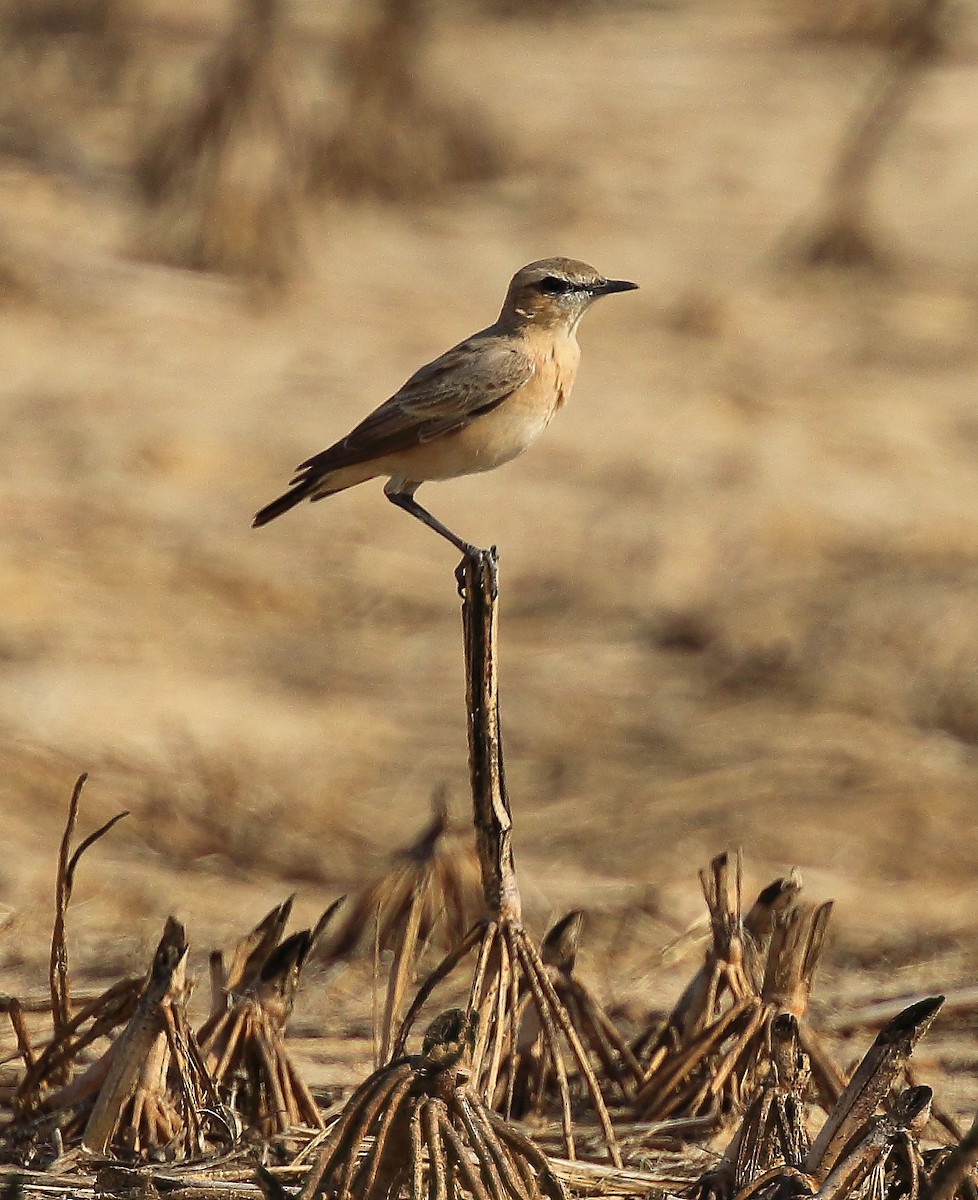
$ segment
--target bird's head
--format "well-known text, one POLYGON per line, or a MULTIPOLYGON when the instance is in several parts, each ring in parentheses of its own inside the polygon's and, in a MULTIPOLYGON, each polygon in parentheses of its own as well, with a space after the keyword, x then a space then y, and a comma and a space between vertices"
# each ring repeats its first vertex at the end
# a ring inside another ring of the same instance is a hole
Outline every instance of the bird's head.
POLYGON ((612 293, 635 289, 637 285, 629 281, 607 279, 586 263, 565 258, 557 257, 531 263, 517 272, 511 281, 500 317, 500 322, 509 327, 524 327, 528 325, 544 329, 557 329, 563 327, 572 333, 585 310, 598 298, 612 293))

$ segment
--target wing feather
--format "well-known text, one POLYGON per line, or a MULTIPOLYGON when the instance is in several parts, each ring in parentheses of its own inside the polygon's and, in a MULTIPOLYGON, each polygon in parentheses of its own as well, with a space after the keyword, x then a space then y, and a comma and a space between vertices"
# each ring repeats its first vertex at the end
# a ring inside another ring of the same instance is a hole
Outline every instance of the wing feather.
POLYGON ((308 483, 333 471, 397 453, 459 429, 475 417, 491 411, 531 378, 536 370, 532 359, 508 340, 496 335, 475 335, 418 370, 403 386, 337 443, 300 464, 291 485, 308 483))

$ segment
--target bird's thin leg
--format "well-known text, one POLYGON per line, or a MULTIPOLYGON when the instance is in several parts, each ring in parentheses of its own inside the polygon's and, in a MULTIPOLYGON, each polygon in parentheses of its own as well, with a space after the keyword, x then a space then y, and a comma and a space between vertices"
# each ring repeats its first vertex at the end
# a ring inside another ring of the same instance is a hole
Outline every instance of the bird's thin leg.
POLYGON ((415 500, 412 492, 389 490, 384 493, 391 502, 418 519, 447 540, 464 555, 471 558, 477 558, 481 552, 478 548, 464 541, 450 530, 415 500))

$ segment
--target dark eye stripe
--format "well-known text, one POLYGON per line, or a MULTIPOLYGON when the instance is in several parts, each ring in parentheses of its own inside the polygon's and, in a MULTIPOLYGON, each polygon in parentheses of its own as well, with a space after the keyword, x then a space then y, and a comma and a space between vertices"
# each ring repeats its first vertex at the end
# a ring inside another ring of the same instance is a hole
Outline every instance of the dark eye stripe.
POLYGON ((539 289, 547 294, 556 295, 564 294, 574 289, 575 285, 568 280, 553 276, 547 276, 540 281, 538 285, 539 289))

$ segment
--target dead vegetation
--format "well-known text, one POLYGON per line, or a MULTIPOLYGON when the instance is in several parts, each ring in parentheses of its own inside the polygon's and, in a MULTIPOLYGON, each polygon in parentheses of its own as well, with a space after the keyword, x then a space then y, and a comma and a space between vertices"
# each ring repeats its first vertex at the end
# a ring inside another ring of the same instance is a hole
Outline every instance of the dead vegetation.
POLYGON ((375 955, 389 951, 393 958, 381 1028, 380 1060, 388 1060, 392 1047, 392 1040, 402 1018, 405 997, 426 947, 434 941, 445 952, 452 952, 463 940, 482 909, 475 856, 448 832, 448 809, 443 796, 435 796, 432 821, 413 844, 395 855, 390 870, 365 888, 352 904, 329 948, 329 958, 334 961, 350 957, 358 947, 370 946, 375 955))
POLYGON ((282 940, 294 897, 290 897, 236 944, 228 965, 219 951, 211 955, 211 1014, 196 1036, 211 1079, 228 1108, 239 1114, 246 1128, 268 1138, 300 1128, 322 1129, 322 1117, 309 1089, 289 1054, 284 1036, 303 968, 342 901, 333 902, 314 926, 282 940))
POLYGON ((798 905, 795 900, 800 884, 797 878, 779 879, 763 890, 746 916, 741 912, 741 871, 739 859, 731 881, 729 857, 719 855, 700 877, 710 915, 712 939, 703 964, 660 1029, 641 1035, 634 1048, 646 1068, 632 1100, 636 1110, 647 1121, 683 1120, 683 1130, 715 1131, 743 1109, 744 1099, 756 1090, 758 1079, 768 1074, 772 1024, 786 1011, 794 1017, 813 1067, 812 1091, 827 1112, 835 1104, 841 1085, 838 1071, 805 1022, 809 998, 832 904, 811 907, 798 905))
MULTIPOLYGON (((334 963, 357 947, 370 920, 392 950, 381 1065, 327 1118, 290 1054, 285 1034, 301 973, 338 908, 336 900, 311 927, 285 937, 294 896, 274 908, 227 951, 210 955, 210 1015, 195 1034, 188 1016, 188 940, 180 921, 169 918, 146 978, 124 980, 73 1013, 65 921, 79 859, 120 817, 107 822, 71 851, 84 776, 72 795, 58 862, 50 979, 52 1031, 43 1048, 33 1042, 20 1001, 5 1002, 20 1068, 0 1136, 3 1157, 20 1168, 48 1167, 53 1178, 78 1177, 93 1157, 143 1165, 162 1180, 153 1163, 245 1163, 258 1152, 258 1185, 267 1200, 285 1200, 288 1181, 299 1181, 299 1200, 428 1196, 480 1200, 566 1200, 565 1178, 588 1191, 641 1194, 657 1180, 677 1175, 674 1148, 724 1138, 727 1148, 696 1185, 701 1200, 848 1200, 869 1187, 883 1200, 973 1200, 976 1139, 937 1109, 932 1088, 915 1082, 909 1060, 945 1000, 930 996, 896 1012, 849 1076, 839 1069, 809 1018, 809 1002, 832 904, 802 904, 797 872, 772 881, 744 914, 741 857, 721 853, 700 876, 712 930, 705 957, 668 1017, 629 1041, 575 970, 583 913, 571 912, 538 945, 524 927, 500 734, 497 655, 498 579, 494 552, 481 552, 458 568, 463 613, 470 775, 485 916, 461 936, 462 880, 457 855, 445 850, 446 812, 438 806, 432 824, 386 877, 365 890, 332 948, 334 963), (445 1011, 430 1023, 420 1054, 406 1053, 407 1038, 429 998, 473 951, 477 957, 465 1008, 445 1011), (421 947, 442 919, 450 951, 422 985, 403 1022, 399 1015, 421 947), (518 1122, 521 1118, 571 1161, 552 1160, 518 1122), (816 1130, 812 1107, 825 1114, 816 1130)), ((103 1194, 123 1186, 111 1173, 99 1176, 103 1194)))
POLYGON ((564 1200, 566 1194, 543 1154, 526 1138, 493 1113, 469 1084, 470 1060, 476 1038, 476 1014, 451 1009, 433 1020, 425 1035, 421 1055, 396 1058, 369 1078, 353 1095, 334 1126, 300 1192, 301 1200, 313 1200, 317 1196, 362 1197, 398 1196, 407 1184, 412 1196, 467 1196, 500 1200, 564 1200))
MULTIPOLYGON (((868 1010, 838 998, 834 988, 863 986, 868 961, 849 960, 848 981, 836 973, 822 990, 823 1007, 809 1003, 828 925, 829 909, 798 899, 799 877, 787 874, 742 907, 741 865, 732 855, 715 859, 701 877, 710 915, 710 941, 704 961, 670 1010, 662 980, 650 970, 643 1000, 668 1016, 636 1031, 634 998, 620 1000, 626 980, 609 950, 606 977, 580 954, 578 909, 554 925, 526 925, 512 855, 511 813, 502 771, 491 635, 470 606, 482 581, 468 580, 466 600, 473 787, 485 894, 473 897, 471 857, 445 827, 445 813, 362 892, 330 948, 319 943, 327 918, 289 937, 283 904, 212 965, 210 1014, 201 1026, 189 1015, 193 963, 186 930, 169 921, 148 974, 75 995, 68 972, 64 921, 76 862, 66 841, 60 866, 49 1018, 39 1036, 36 996, 5 996, 0 1135, 12 1169, 0 1178, 5 1194, 258 1194, 250 1178, 256 1159, 271 1163, 263 1185, 276 1195, 477 1199, 561 1194, 671 1195, 698 1179, 700 1195, 718 1200, 974 1200, 975 1129, 962 1135, 937 1122, 941 1075, 971 1073, 970 1042, 947 1063, 937 1051, 921 1056, 919 1070, 934 1090, 907 1076, 907 1061, 941 1008, 937 996, 901 1005, 856 1069, 868 1010), (288 1039, 298 975, 317 955, 338 960, 378 948, 392 956, 378 1070, 355 1090, 338 1117, 304 1078, 304 1065, 288 1039), (407 1053, 421 1007, 461 985, 464 1009, 452 1009, 433 1022, 420 1053, 407 1053), (447 955, 403 1023, 422 962, 435 946, 447 955), (827 997, 854 1031, 841 1047, 821 1027, 827 997), (89 1151, 113 1161, 92 1167, 89 1151)), ((769 714, 779 705, 804 726, 817 701, 846 720, 874 716, 936 735, 911 745, 895 770, 920 758, 966 764, 978 738, 972 584, 960 555, 941 567, 897 558, 829 563, 823 574, 772 587, 771 573, 724 562, 724 591, 713 608, 676 622, 657 648, 685 656, 685 674, 658 675, 647 691, 662 693, 674 725, 655 726, 656 712, 630 704, 637 735, 627 747, 643 776, 665 761, 670 785, 690 763, 682 761, 678 726, 695 727, 704 715, 690 700, 693 678, 732 723, 756 703, 752 745, 768 746, 769 714), (766 618, 788 601, 784 622, 766 618)), ((230 748, 222 757, 193 754, 135 785, 141 845, 183 872, 206 862, 228 879, 278 872, 333 887, 337 847, 316 826, 316 778, 300 777, 303 787, 254 775, 254 761, 230 748)), ((569 569, 532 614, 528 641, 566 609, 587 605, 582 643, 566 642, 569 658, 587 660, 585 676, 564 667, 554 692, 561 700, 518 736, 527 744, 560 725, 564 740, 531 761, 546 762, 551 809, 536 816, 557 876, 573 801, 619 816, 619 796, 589 795, 585 771, 575 771, 599 744, 611 759, 602 697, 596 696, 604 670, 618 686, 633 667, 625 648, 628 621, 647 630, 647 579, 638 542, 629 571, 614 559, 605 581, 569 569), (622 640, 604 664, 599 642, 607 627, 622 640), (592 581, 616 594, 603 610, 587 590, 592 581), (575 738, 574 713, 593 739, 575 738)), ((414 163, 372 138, 370 106, 401 106, 409 116, 429 113, 426 86, 405 65, 426 39, 413 32, 408 5, 384 9, 387 37, 404 35, 413 55, 385 57, 379 34, 349 55, 349 134, 337 191, 378 196, 438 194, 449 122, 414 163)), ((703 818, 682 795, 671 816, 662 802, 660 776, 630 799, 642 816, 611 847, 625 862, 659 851, 683 824, 713 848, 726 809, 703 818)), ((221 191, 241 160, 219 147, 229 117, 218 105, 172 133, 186 160, 178 188, 192 191, 205 176, 221 191)), ((909 911, 871 967, 897 985, 917 955, 959 954, 956 969, 971 970, 953 936, 932 946, 925 918, 909 911)), ((762 800, 712 744, 695 764, 696 781, 736 810, 762 800)), ((924 814, 887 796, 881 826, 905 823, 915 837, 914 853, 884 865, 906 873, 940 867, 924 814)), ((594 509, 587 516, 633 502, 652 525, 648 494, 662 482, 636 468, 626 489, 600 491, 601 463, 581 489, 594 509)), ((726 322, 677 320, 671 332, 694 327, 704 355, 733 353, 726 322)), ((863 766, 850 749, 862 737, 862 724, 839 754, 842 803, 852 809, 863 766)), ((386 615, 402 602, 389 560, 374 580, 379 596, 366 599, 386 615)), ((17 596, 4 607, 3 663, 17 673, 17 596)), ((44 579, 21 602, 42 649, 44 622, 36 615, 47 595, 59 593, 44 579)), ((753 440, 766 443, 764 396, 751 398, 735 420, 750 426, 753 440)), ((853 217, 872 185, 843 180, 851 199, 840 207, 852 228, 864 235, 869 221, 853 217)), ((773 790, 771 825, 789 825, 790 781, 773 790)), ((231 460, 204 446, 206 469, 227 485, 231 460)), ((738 463, 712 463, 698 469, 734 489, 738 463)), ((230 91, 230 41, 209 67, 230 91)), ((328 563, 312 542, 302 543, 311 575, 328 563)), ((844 263, 860 258, 837 230, 833 253, 844 263)), ((403 754, 404 792, 424 795, 403 754)), ((975 439, 962 422, 955 443, 963 459, 975 439)), ((67 529, 58 562, 70 564, 75 525, 67 529)), ((968 802, 961 801, 958 841, 969 838, 968 802)), ((962 996, 958 1026, 971 1019, 974 997, 962 996)), ((250 120, 250 101, 240 95, 231 116, 250 120)), ((108 454, 111 439, 93 438, 86 452, 108 454)), ((860 847, 844 838, 833 867, 860 847)), ((422 688, 410 687, 411 715, 423 705, 422 688)), ((275 141, 276 117, 262 126, 261 140, 275 141)), ((342 787, 344 802, 360 803, 360 788, 342 787)), ((100 660, 130 649, 100 646, 100 660)), ((661 500, 663 529, 676 514, 661 500)), ((40 405, 24 400, 29 425, 40 405)), ((582 857, 591 863, 593 825, 582 857)))

